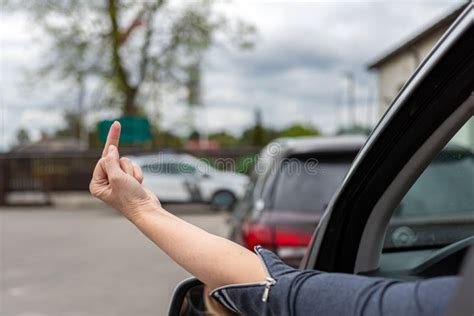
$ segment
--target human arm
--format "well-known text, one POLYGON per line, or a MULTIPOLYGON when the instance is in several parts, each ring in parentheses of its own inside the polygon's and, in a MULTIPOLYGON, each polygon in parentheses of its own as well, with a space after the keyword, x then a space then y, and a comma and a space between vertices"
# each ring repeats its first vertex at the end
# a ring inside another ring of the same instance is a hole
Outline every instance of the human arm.
POLYGON ((102 157, 96 165, 90 185, 90 190, 92 194, 118 210, 152 241, 177 263, 212 289, 226 284, 257 282, 265 280, 265 273, 256 254, 228 240, 211 234, 167 212, 141 182, 141 171, 126 158, 119 158, 118 146, 120 135, 120 124, 116 122, 111 127, 102 157))
POLYGON ((141 171, 127 159, 120 159, 117 148, 118 142, 119 126, 115 124, 111 129, 108 145, 103 157, 96 166, 91 184, 91 193, 117 209, 175 261, 214 290, 211 295, 229 309, 248 315, 272 314, 277 315, 351 315, 355 314, 368 315, 441 315, 458 280, 454 277, 429 280, 417 282, 398 282, 390 280, 343 274, 296 270, 286 265, 270 252, 260 248, 256 248, 257 255, 234 243, 206 232, 165 211, 157 200, 140 184, 141 171), (272 279, 271 283, 264 282, 268 276, 272 279), (258 257, 262 258, 263 266, 258 257))
POLYGON ((265 266, 269 276, 275 281, 271 287, 264 303, 266 288, 264 284, 240 285, 231 285, 214 290, 211 295, 229 309, 244 315, 302 315, 306 316, 319 315, 333 316, 358 315, 369 315, 392 316, 404 315, 429 316, 444 315, 454 290, 459 282, 459 277, 453 276, 406 282, 389 279, 338 273, 328 273, 312 270, 301 270, 295 269, 283 263, 274 253, 257 246, 255 250, 265 266))

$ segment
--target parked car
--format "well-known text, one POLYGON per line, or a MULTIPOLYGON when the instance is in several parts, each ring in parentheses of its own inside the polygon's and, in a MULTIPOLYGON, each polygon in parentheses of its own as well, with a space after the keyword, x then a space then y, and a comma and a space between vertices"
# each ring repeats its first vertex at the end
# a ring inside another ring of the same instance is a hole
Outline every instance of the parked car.
MULTIPOLYGON (((342 184, 329 204, 313 235, 311 242, 300 267, 306 269, 364 275, 372 277, 387 277, 400 280, 416 280, 440 276, 457 275, 467 251, 474 243, 474 182, 472 177, 474 144, 474 47, 471 42, 474 37, 474 3, 471 2, 436 45, 402 89, 357 156, 342 184), (399 230, 408 242, 397 242, 386 248, 386 241, 393 238, 391 231, 399 230), (439 167, 443 176, 435 181, 431 176, 431 171, 439 167), (415 222, 411 215, 404 215, 407 203, 413 205, 409 208, 417 214, 415 222), (449 157, 442 167, 435 165, 445 159, 444 154, 449 157), (424 190, 431 194, 419 194, 424 190), (416 203, 408 202, 416 197, 416 203)), ((446 315, 460 315, 456 310, 464 310, 463 315, 473 315, 472 298, 472 275, 461 285, 465 289, 457 291, 446 315)), ((170 308, 170 315, 189 315, 181 309, 184 303, 193 303, 186 299, 190 289, 199 287, 201 283, 196 279, 189 279, 176 288, 170 308)))
POLYGON ((345 137, 310 137, 288 138, 279 139, 266 146, 262 151, 259 162, 255 169, 252 182, 244 198, 237 206, 231 219, 231 231, 230 238, 252 250, 258 244, 275 252, 287 263, 296 267, 301 260, 311 239, 312 234, 331 198, 341 183, 357 153, 365 141, 365 137, 360 136, 345 137))
POLYGON ((233 207, 237 200, 243 196, 246 187, 249 181, 247 176, 231 172, 225 172, 217 170, 205 162, 197 158, 187 154, 162 153, 155 155, 134 156, 129 158, 141 167, 144 175, 144 184, 154 193, 158 196, 163 203, 181 203, 200 202, 209 203, 212 207, 217 209, 224 208, 229 209, 233 207))

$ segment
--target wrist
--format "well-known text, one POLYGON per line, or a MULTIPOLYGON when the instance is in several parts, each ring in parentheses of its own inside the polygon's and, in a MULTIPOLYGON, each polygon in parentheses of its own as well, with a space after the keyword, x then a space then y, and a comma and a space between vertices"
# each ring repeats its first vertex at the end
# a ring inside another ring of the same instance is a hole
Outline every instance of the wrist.
POLYGON ((133 224, 137 225, 141 222, 147 219, 148 217, 158 215, 163 215, 167 213, 159 204, 154 201, 150 201, 139 206, 136 209, 130 217, 128 217, 128 220, 132 222, 133 224))

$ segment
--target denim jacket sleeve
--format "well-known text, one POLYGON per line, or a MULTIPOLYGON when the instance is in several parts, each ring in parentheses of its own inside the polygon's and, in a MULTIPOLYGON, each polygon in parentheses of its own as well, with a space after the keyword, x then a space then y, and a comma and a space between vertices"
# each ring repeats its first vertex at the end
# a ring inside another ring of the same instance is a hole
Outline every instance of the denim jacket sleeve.
POLYGON ((265 268, 267 275, 266 282, 256 283, 228 285, 216 289, 209 294, 229 309, 239 314, 246 315, 292 315, 296 316, 327 315, 431 315, 443 315, 450 298, 458 281, 458 277, 445 277, 413 282, 401 282, 385 279, 334 273, 326 273, 310 270, 304 271, 295 269, 283 263, 276 255, 269 251, 257 246, 255 250, 265 268))

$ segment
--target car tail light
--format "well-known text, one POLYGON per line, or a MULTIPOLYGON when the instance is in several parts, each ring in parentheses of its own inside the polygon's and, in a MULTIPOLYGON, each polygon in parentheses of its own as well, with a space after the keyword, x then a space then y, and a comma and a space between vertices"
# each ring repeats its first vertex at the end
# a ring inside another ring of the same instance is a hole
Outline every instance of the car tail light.
POLYGON ((250 224, 246 223, 243 227, 243 237, 245 244, 247 248, 252 250, 257 245, 261 245, 261 246, 269 249, 273 249, 273 233, 271 227, 265 226, 267 225, 256 223, 258 224, 250 224))
POLYGON ((290 265, 297 266, 304 255, 306 251, 307 246, 311 240, 312 234, 286 230, 277 228, 275 230, 275 236, 276 252, 279 257, 290 265))
POLYGON ((290 260, 294 259, 297 261, 302 258, 312 237, 312 233, 305 233, 274 227, 259 223, 255 224, 248 224, 248 223, 243 226, 243 235, 245 244, 247 248, 252 250, 256 245, 260 245, 263 247, 276 252, 283 260, 289 259, 290 260))
POLYGON ((309 243, 313 234, 307 233, 303 233, 295 231, 284 230, 277 227, 275 230, 275 244, 278 246, 290 246, 297 247, 302 246, 306 247, 309 243))

